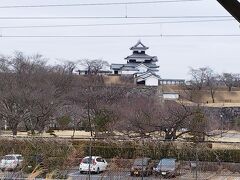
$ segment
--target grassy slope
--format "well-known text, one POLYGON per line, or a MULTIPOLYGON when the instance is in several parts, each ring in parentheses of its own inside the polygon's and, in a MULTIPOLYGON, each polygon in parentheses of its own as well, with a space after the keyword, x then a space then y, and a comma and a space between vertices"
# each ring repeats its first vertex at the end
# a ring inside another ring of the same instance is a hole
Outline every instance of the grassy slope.
MULTIPOLYGON (((222 107, 225 106, 240 106, 240 89, 233 89, 233 90, 229 92, 227 89, 228 88, 218 88, 220 89, 216 90, 214 97, 215 97, 215 102, 216 103, 212 104, 212 99, 209 91, 207 90, 203 90, 198 93, 198 95, 196 95, 198 98, 198 102, 206 104, 208 106, 222 107)), ((177 86, 167 85, 163 85, 162 88, 163 92, 177 92, 181 94, 186 94, 189 92, 181 90, 181 87, 177 86)))

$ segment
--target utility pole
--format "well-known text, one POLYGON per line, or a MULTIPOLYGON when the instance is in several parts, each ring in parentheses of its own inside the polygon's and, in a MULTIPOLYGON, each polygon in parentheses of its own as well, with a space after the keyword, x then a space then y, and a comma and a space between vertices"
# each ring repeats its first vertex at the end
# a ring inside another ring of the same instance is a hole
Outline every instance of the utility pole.
POLYGON ((88 164, 89 162, 88 167, 88 176, 89 180, 91 180, 91 164, 93 163, 92 160, 92 135, 90 139, 89 153, 89 160, 88 164))
POLYGON ((142 160, 141 164, 142 162, 141 166, 142 164, 141 169, 141 180, 145 179, 144 178, 144 173, 143 164, 144 152, 143 147, 144 149, 144 141, 142 135, 141 138, 141 143, 142 149, 141 147, 142 151, 142 160))
POLYGON ((216 0, 234 17, 240 24, 240 2, 237 0, 216 0))
POLYGON ((220 115, 221 121, 221 137, 223 137, 223 115, 222 114, 220 115))

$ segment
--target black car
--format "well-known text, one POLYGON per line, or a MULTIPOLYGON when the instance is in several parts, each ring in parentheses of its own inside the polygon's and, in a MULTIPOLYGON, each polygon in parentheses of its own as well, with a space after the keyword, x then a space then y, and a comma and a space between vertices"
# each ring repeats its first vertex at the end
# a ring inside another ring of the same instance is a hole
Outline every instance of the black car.
POLYGON ((160 160, 158 164, 154 169, 154 171, 153 169, 155 175, 160 175, 167 178, 170 177, 174 177, 178 174, 177 173, 178 168, 176 164, 176 159, 172 158, 164 158, 160 160))
POLYGON ((154 165, 151 160, 151 158, 143 157, 144 158, 139 158, 135 159, 133 164, 131 168, 131 176, 148 176, 152 174, 153 167, 154 165))

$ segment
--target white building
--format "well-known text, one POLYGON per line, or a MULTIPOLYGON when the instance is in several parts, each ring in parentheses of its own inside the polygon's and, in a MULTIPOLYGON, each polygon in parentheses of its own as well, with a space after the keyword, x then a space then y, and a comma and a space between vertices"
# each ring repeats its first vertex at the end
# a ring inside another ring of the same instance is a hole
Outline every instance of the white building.
POLYGON ((141 84, 147 86, 158 86, 160 77, 156 74, 159 70, 159 66, 155 64, 158 60, 156 56, 150 56, 145 53, 148 48, 144 45, 143 45, 141 41, 138 41, 137 44, 130 48, 133 52, 132 51, 132 55, 126 57, 125 60, 127 60, 127 64, 111 64, 111 67, 110 67, 113 72, 113 74, 126 75, 133 75, 135 80, 136 85, 137 84, 141 84))
POLYGON ((163 93, 162 96, 163 94, 163 99, 166 100, 178 100, 179 98, 179 93, 171 92, 169 93, 163 93))

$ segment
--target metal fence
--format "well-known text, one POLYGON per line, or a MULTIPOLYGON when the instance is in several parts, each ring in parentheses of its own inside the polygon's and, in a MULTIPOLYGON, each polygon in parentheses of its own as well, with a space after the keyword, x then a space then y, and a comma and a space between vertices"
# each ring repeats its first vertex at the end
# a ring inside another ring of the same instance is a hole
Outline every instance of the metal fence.
POLYGON ((139 144, 141 145, 132 149, 128 147, 119 147, 116 151, 116 157, 108 158, 114 154, 111 150, 115 147, 103 147, 92 144, 86 148, 90 148, 88 156, 99 155, 107 157, 108 165, 107 171, 100 174, 86 172, 86 174, 80 174, 78 167, 76 167, 75 171, 68 176, 72 178, 76 177, 82 179, 183 179, 187 180, 191 179, 195 180, 206 179, 220 180, 225 179, 233 179, 240 180, 240 143, 212 142, 197 143, 181 142, 161 142, 162 149, 156 146, 148 147, 152 143, 156 145, 156 142, 150 142, 139 144), (134 166, 135 161, 139 159, 145 160, 147 158, 151 159, 148 164, 140 164, 138 167, 134 166), (192 148, 182 150, 183 146, 187 146, 184 148, 192 148), (126 159, 126 156, 131 156, 131 159, 126 159), (176 149, 171 149, 173 145, 176 149), (163 149, 168 147, 170 149, 163 149))
MULTIPOLYGON (((49 172, 44 175, 38 175, 38 172, 28 173, 22 170, 18 171, 11 170, 11 171, 6 170, 0 173, 0 179, 56 179, 53 175, 54 173, 59 175, 58 178, 69 179, 91 180, 102 179, 110 180, 133 179, 168 179, 199 180, 207 179, 210 180, 222 180, 227 179, 240 180, 240 143, 212 142, 200 142, 202 143, 180 141, 170 142, 166 141, 146 140, 142 141, 138 140, 124 141, 120 141, 105 139, 100 139, 90 139, 92 140, 83 139, 71 140, 74 147, 82 150, 82 155, 73 156, 69 164, 67 169, 59 169, 54 172, 55 173, 49 172), (107 161, 107 167, 105 171, 99 173, 95 170, 91 169, 92 161, 90 161, 88 170, 80 173, 79 165, 83 158, 87 156, 91 158, 94 156, 100 156, 107 161), (142 160, 136 165, 137 160, 142 160), (89 173, 89 169, 92 171, 94 172, 89 173), (144 162, 147 158, 147 163, 144 162)), ((58 157, 48 157, 53 159, 58 157)))

